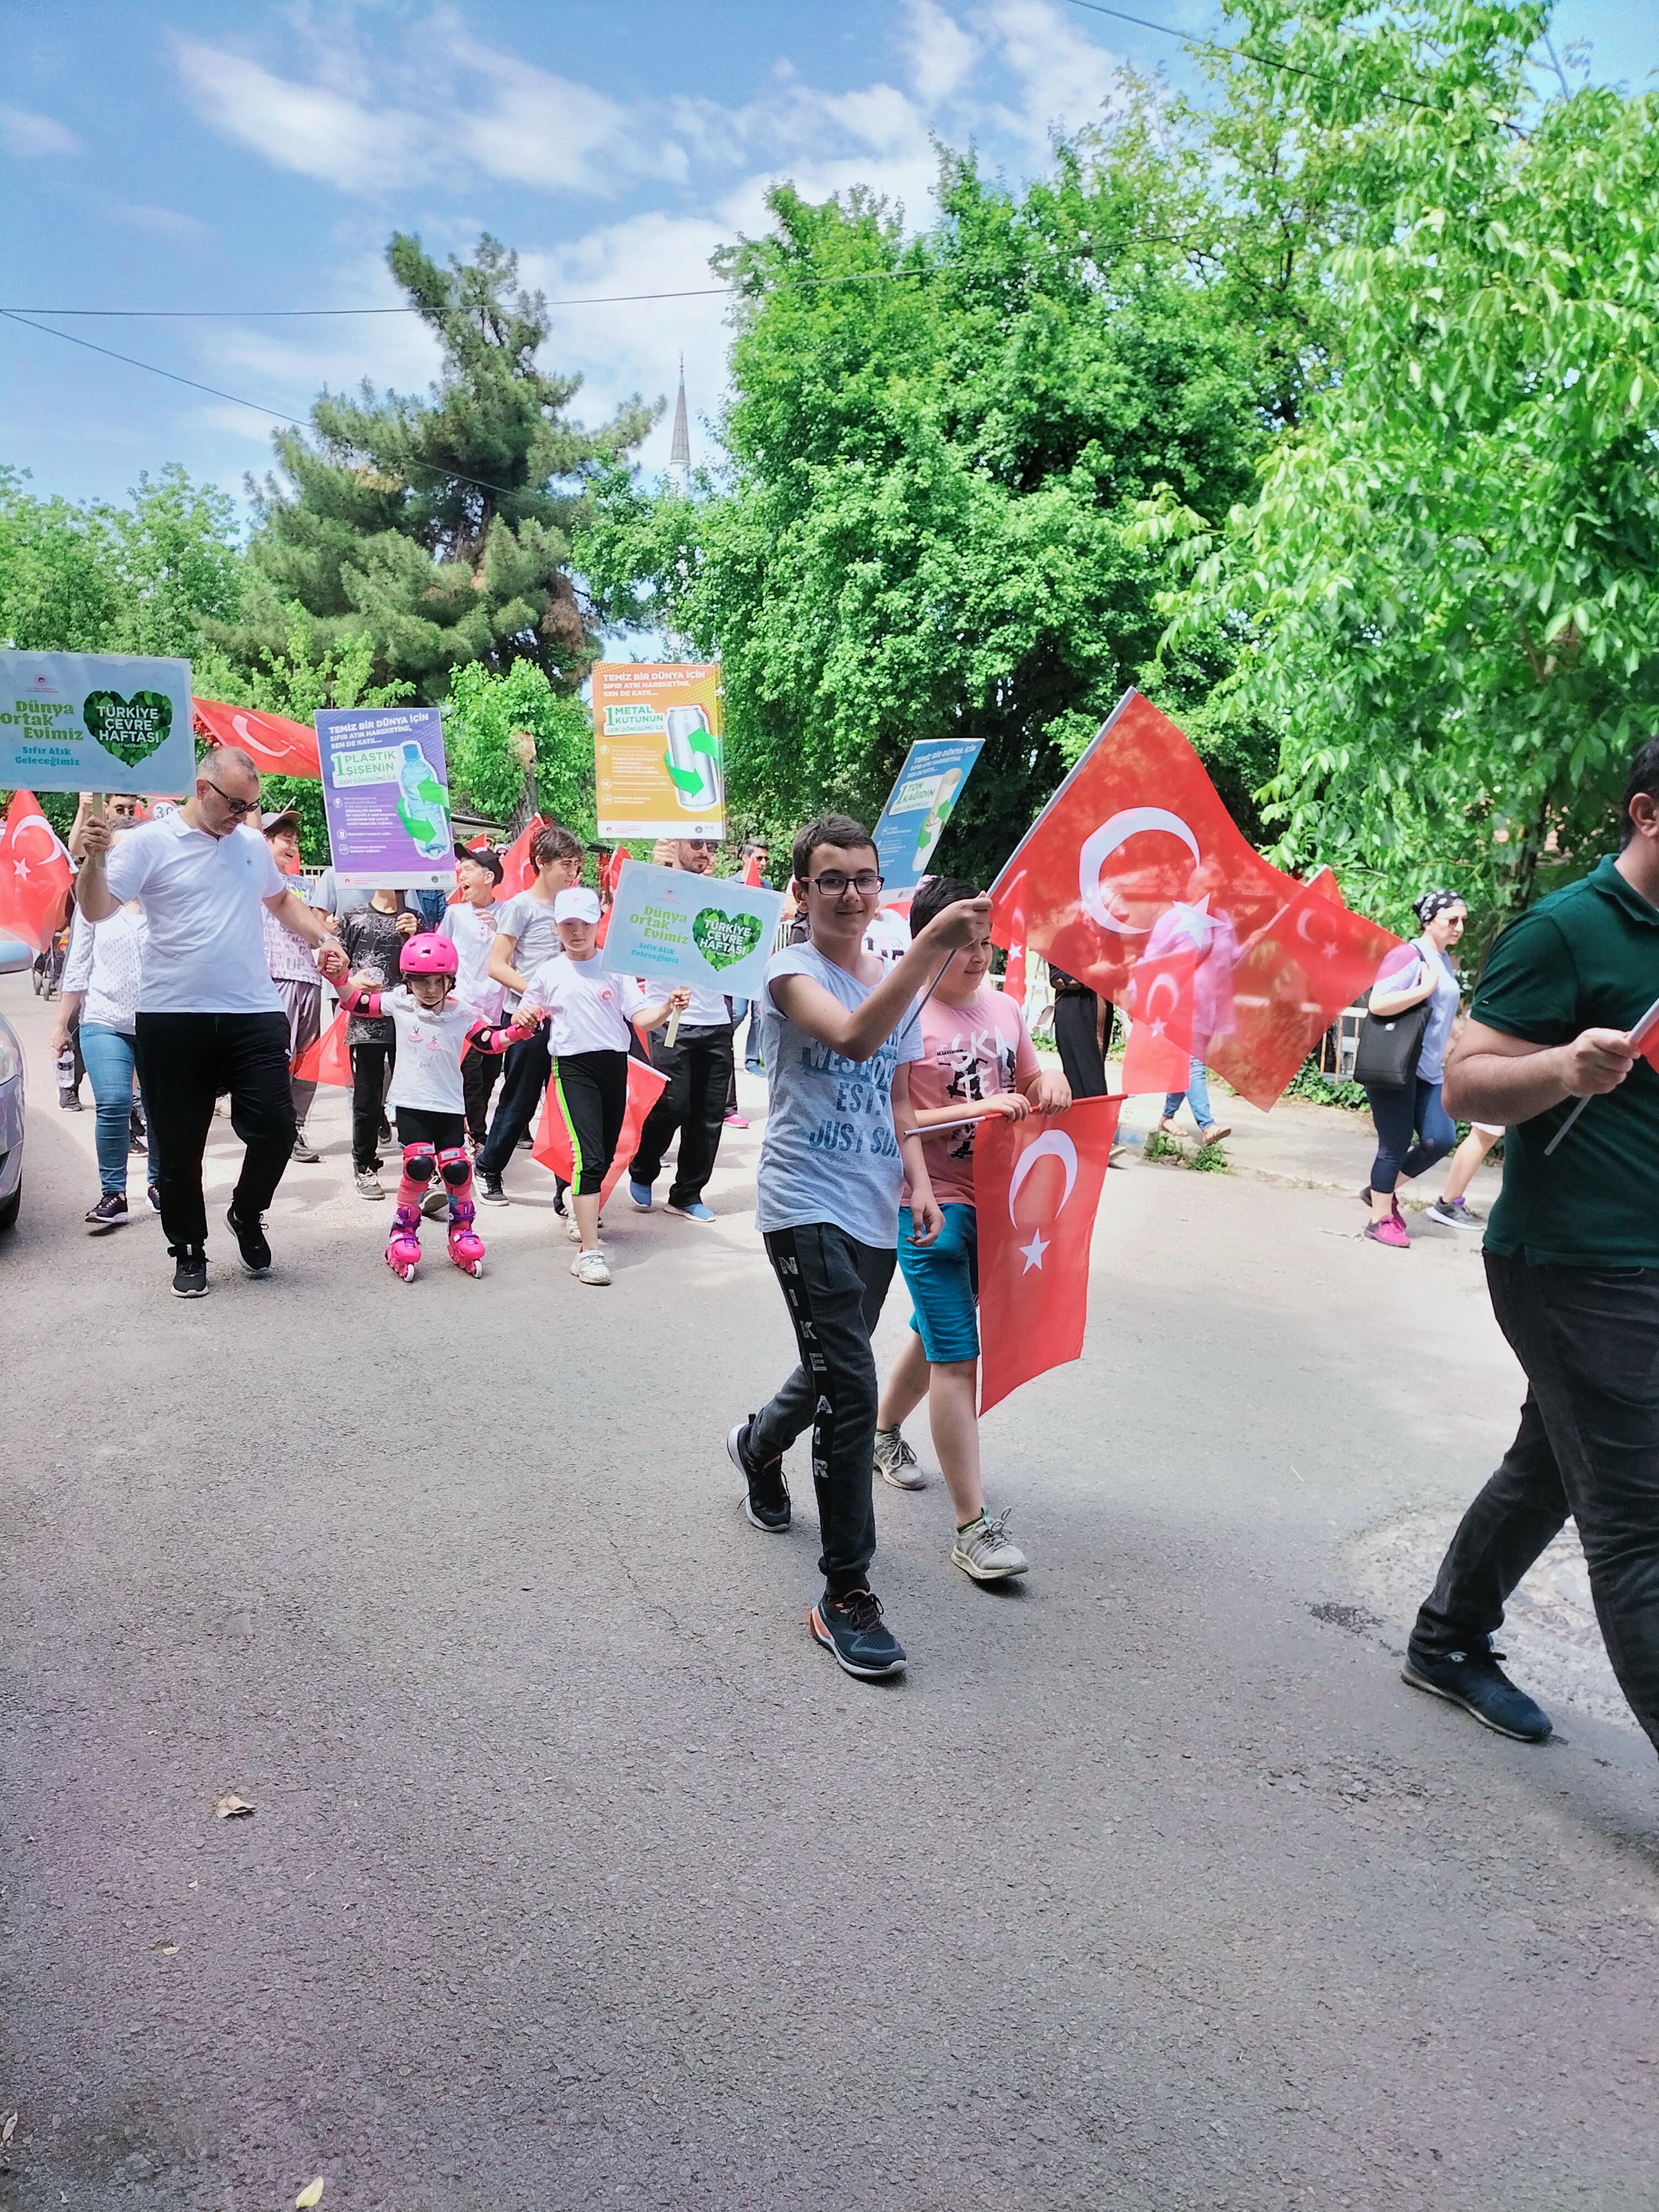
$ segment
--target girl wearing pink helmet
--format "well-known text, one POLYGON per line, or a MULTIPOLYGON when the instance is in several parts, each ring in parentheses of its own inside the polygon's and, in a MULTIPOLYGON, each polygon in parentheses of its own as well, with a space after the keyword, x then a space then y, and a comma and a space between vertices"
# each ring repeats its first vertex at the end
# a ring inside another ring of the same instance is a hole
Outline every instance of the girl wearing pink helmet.
POLYGON ((402 987, 392 991, 364 991, 349 985, 347 957, 338 946, 325 947, 318 963, 337 988, 345 1011, 390 1018, 395 1025, 398 1056, 386 1106, 394 1114, 404 1159, 397 1209, 386 1255, 388 1266, 405 1281, 413 1281, 420 1255, 421 1204, 434 1176, 441 1177, 449 1198, 448 1254, 454 1265, 475 1277, 481 1273, 485 1249, 476 1232, 471 1161, 465 1148, 462 1060, 468 1049, 499 1054, 527 1035, 531 1025, 519 1021, 504 1027, 489 1026, 450 997, 459 963, 456 945, 447 937, 429 931, 407 939, 401 953, 402 987))

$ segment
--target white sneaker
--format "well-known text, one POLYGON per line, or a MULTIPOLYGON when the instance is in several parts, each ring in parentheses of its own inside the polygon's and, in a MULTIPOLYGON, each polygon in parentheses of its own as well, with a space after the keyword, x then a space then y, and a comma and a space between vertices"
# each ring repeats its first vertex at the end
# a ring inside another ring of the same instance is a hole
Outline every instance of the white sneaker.
POLYGON ((579 1253, 571 1263, 570 1273, 582 1284, 599 1286, 609 1285, 612 1281, 604 1254, 597 1249, 579 1253))
POLYGON ((914 1491, 927 1487, 927 1478, 920 1468, 915 1453, 904 1439, 899 1428, 876 1431, 873 1458, 874 1471, 892 1486, 914 1491))
POLYGON ((1024 1555, 1007 1537, 1006 1528, 1011 1509, 1006 1509, 994 1522, 982 1512, 976 1521, 957 1532, 951 1556, 952 1561, 975 1579, 983 1582, 1008 1578, 1028 1572, 1029 1563, 1024 1555))

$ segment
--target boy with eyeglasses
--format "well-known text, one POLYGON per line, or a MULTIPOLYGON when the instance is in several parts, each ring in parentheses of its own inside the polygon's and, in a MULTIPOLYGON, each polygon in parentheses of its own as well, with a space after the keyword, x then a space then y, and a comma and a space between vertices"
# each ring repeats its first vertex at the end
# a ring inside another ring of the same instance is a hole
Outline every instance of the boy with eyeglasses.
POLYGON ((831 813, 802 829, 793 845, 793 888, 809 935, 772 956, 759 1004, 770 1103, 757 1179, 757 1222, 789 1310, 800 1363, 768 1405, 729 1432, 727 1451, 746 1482, 745 1516, 757 1529, 787 1530, 792 1512, 781 1457, 810 1423, 825 1590, 809 1614, 809 1629, 848 1674, 870 1680, 901 1673, 907 1660, 867 1583, 876 1540, 872 1488, 878 1382, 871 1340, 896 1264, 900 1193, 908 1179, 915 1242, 930 1243, 941 1226, 918 1139, 900 1140, 910 1121, 907 1067, 923 1049, 912 1008, 951 958, 988 927, 988 900, 960 901, 937 915, 887 971, 862 945, 883 885, 869 830, 848 817, 831 813))

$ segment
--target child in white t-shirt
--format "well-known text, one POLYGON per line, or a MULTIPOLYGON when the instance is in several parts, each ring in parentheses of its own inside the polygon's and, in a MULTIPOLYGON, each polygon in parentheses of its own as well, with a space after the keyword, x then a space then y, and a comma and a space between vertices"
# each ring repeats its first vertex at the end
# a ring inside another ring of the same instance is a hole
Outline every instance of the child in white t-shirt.
POLYGON ((348 957, 339 946, 327 946, 318 955, 318 965, 336 988, 345 1011, 392 1020, 396 1030, 397 1058, 386 1107, 395 1114, 404 1162, 398 1205, 385 1258, 395 1273, 412 1282, 421 1255, 419 1231, 422 1205, 435 1175, 441 1177, 449 1200, 448 1254, 454 1265, 475 1277, 481 1273, 485 1249, 476 1233, 471 1163, 464 1141, 463 1055, 470 1050, 499 1054, 532 1032, 534 1024, 517 1017, 508 1027, 493 1027, 451 995, 459 964, 456 944, 447 936, 425 932, 406 939, 402 951, 403 987, 391 991, 363 991, 350 984, 348 957))
POLYGON ((631 1022, 650 1030, 689 1004, 690 992, 682 987, 653 1005, 636 980, 604 969, 596 948, 602 907, 596 891, 574 885, 558 892, 553 904, 562 953, 533 970, 518 1019, 550 1018, 555 1098, 568 1133, 574 1168, 571 1189, 572 1236, 580 1243, 570 1272, 584 1285, 606 1285, 611 1279, 598 1239, 601 1188, 619 1141, 626 1111, 631 1022))

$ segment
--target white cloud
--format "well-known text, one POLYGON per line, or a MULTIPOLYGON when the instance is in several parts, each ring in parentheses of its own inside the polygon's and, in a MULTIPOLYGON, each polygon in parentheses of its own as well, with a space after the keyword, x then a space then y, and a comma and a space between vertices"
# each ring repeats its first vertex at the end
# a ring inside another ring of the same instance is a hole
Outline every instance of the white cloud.
POLYGON ((998 122, 1013 137, 1023 138, 1030 154, 1040 158, 1052 130, 1073 131, 1098 117, 1112 94, 1119 58, 1093 41, 1050 0, 994 0, 975 18, 988 45, 993 45, 1021 95, 1014 104, 1005 96, 994 110, 998 122))
POLYGON ((52 118, 0 105, 0 141, 12 155, 24 159, 75 155, 82 150, 82 142, 74 132, 52 118))
POLYGON ((392 108, 368 108, 324 84, 302 85, 275 76, 252 61, 198 41, 179 39, 175 46, 180 73, 204 120, 226 137, 244 143, 278 167, 332 184, 347 191, 380 191, 425 173, 424 132, 417 119, 392 108))
POLYGON ((210 226, 194 216, 163 207, 140 204, 112 204, 108 210, 110 219, 154 234, 185 240, 209 236, 210 226))
POLYGON ((964 85, 981 54, 980 42, 933 0, 906 0, 905 12, 908 19, 908 46, 912 67, 912 79, 918 96, 927 107, 935 107, 951 98, 964 85))

